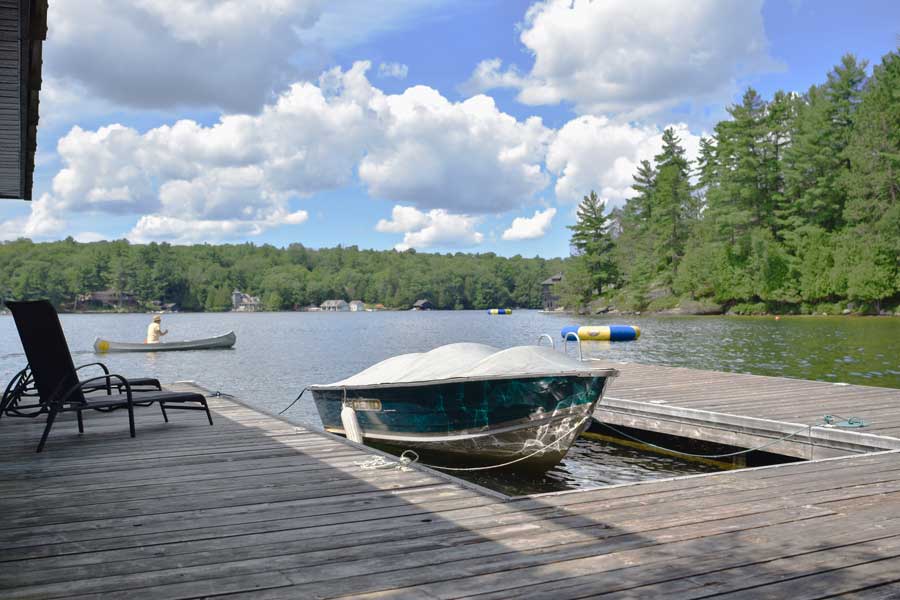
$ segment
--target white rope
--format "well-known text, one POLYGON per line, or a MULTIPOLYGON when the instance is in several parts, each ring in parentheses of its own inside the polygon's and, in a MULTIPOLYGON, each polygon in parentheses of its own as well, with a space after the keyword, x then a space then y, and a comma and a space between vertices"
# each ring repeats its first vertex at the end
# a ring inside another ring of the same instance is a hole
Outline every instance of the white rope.
MULTIPOLYGON (((530 454, 501 464, 478 467, 471 467, 467 468, 461 467, 450 467, 433 465, 419 462, 418 464, 428 467, 442 470, 453 471, 481 471, 505 467, 526 460, 544 452, 556 445, 565 438, 583 425, 585 421, 592 416, 589 414, 582 418, 575 426, 568 430, 551 443, 530 454)), ((412 450, 406 450, 401 456, 401 461, 407 452, 415 454, 412 450)), ((418 462, 418 454, 413 462, 418 462)))
POLYGON ((419 460, 418 454, 411 450, 406 450, 400 457, 399 461, 393 461, 388 459, 384 456, 378 455, 362 461, 354 462, 357 466, 364 470, 399 470, 405 472, 414 470, 409 465, 419 460), (414 458, 406 457, 407 452, 415 456, 414 458))

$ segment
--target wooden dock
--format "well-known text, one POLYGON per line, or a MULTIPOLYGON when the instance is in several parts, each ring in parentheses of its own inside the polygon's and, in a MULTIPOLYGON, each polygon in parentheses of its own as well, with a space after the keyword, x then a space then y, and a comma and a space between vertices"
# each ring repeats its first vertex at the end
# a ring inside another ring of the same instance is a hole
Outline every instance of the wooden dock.
MULTIPOLYGON (((0 418, 0 598, 190 599, 425 598, 687 598, 900 598, 900 452, 891 451, 509 500, 425 470, 365 469, 362 465, 377 455, 332 436, 292 425, 225 398, 210 398, 216 424, 210 428, 202 414, 179 412, 165 425, 157 408, 138 409, 137 438, 129 438, 124 413, 85 415, 86 434, 79 436, 73 420, 57 423, 44 454, 33 454, 43 424, 25 419, 0 418)), ((610 395, 635 394, 655 371, 654 385, 663 386, 668 372, 674 386, 690 386, 684 371, 637 370, 632 384, 629 367, 610 395)), ((670 407, 680 396, 656 390, 670 407)), ((890 438, 888 425, 877 434, 890 438)), ((649 385, 641 391, 653 400, 649 385)))
POLYGON ((734 373, 718 372, 631 363, 602 363, 620 370, 620 375, 612 384, 596 412, 597 419, 612 424, 748 448, 767 445, 767 451, 810 460, 883 450, 900 449, 900 390, 894 389, 734 373), (866 426, 860 428, 826 427, 824 420, 830 414, 839 423, 851 417, 862 419, 866 426))

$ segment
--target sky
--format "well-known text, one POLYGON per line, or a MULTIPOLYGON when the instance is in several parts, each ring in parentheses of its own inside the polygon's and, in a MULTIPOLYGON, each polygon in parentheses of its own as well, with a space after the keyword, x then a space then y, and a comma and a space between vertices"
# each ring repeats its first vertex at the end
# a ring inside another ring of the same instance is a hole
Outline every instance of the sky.
POLYGON ((133 242, 299 244, 313 247, 357 245, 366 248, 555 257, 569 254, 569 232, 579 200, 594 189, 611 209, 627 201, 636 165, 658 153, 663 129, 674 126, 690 157, 749 85, 768 98, 777 90, 803 92, 824 78, 848 51, 873 65, 900 43, 900 4, 893 0, 862 0, 851 4, 829 0, 544 0, 352 0, 52 0, 48 13, 33 201, 0 201, 0 241, 25 237, 41 242, 72 236, 79 241, 125 238, 133 242))

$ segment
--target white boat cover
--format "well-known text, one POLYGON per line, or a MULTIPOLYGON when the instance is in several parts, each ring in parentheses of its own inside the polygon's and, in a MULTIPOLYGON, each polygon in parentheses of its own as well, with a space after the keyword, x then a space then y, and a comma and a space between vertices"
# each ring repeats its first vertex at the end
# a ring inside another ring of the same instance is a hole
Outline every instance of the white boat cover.
POLYGON ((428 352, 399 355, 380 362, 348 378, 326 385, 313 385, 312 389, 334 389, 429 383, 445 380, 477 380, 525 377, 574 375, 583 376, 616 375, 615 369, 595 367, 565 355, 547 346, 518 346, 503 350, 487 345, 475 343, 455 343, 438 347, 428 352))

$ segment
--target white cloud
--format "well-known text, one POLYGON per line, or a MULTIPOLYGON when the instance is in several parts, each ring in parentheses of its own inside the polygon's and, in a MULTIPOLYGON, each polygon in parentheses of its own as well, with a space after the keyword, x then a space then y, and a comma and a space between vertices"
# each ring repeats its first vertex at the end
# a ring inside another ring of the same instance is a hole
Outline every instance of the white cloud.
POLYGON ((276 209, 261 219, 224 219, 220 220, 186 219, 173 216, 151 215, 143 216, 126 236, 129 240, 139 243, 154 241, 166 241, 178 244, 184 244, 250 237, 258 235, 271 228, 282 225, 298 225, 308 220, 308 213, 302 210, 291 213, 276 209))
POLYGON ((0 221, 0 240, 14 240, 20 238, 40 239, 52 236, 62 232, 65 227, 65 221, 59 218, 49 195, 44 194, 37 200, 30 203, 31 212, 27 215, 10 219, 5 221, 0 221))
POLYGON ((533 117, 522 122, 498 109, 490 97, 479 95, 459 103, 451 102, 430 87, 414 86, 399 95, 386 96, 379 100, 377 111, 384 127, 373 143, 359 167, 359 175, 372 195, 428 208, 446 208, 455 212, 472 213, 502 212, 519 206, 547 185, 550 179, 541 167, 552 132, 543 126, 541 119, 533 117))
MULTIPOLYGON (((662 129, 652 125, 643 126, 612 122, 606 117, 585 116, 568 121, 559 131, 550 147, 546 160, 547 168, 557 176, 555 191, 557 199, 562 202, 576 202, 593 189, 606 201, 618 206, 634 194, 631 188, 633 177, 641 160, 651 160, 661 149, 662 129)), ((686 125, 682 123, 672 125, 691 161, 697 156, 700 136, 692 134, 686 125)))
POLYGON ((404 64, 393 62, 388 63, 380 63, 378 71, 380 77, 389 77, 404 80, 408 74, 408 66, 404 64))
POLYGON ((335 63, 335 54, 384 32, 410 27, 446 2, 423 3, 412 0, 361 3, 349 0, 173 0, 59 0, 51 4, 52 39, 44 46, 46 75, 61 77, 80 82, 90 94, 122 105, 141 108, 170 108, 178 106, 220 107, 230 111, 254 112, 297 79, 315 76, 324 66, 335 63))
POLYGON ((364 76, 366 64, 359 64, 347 72, 334 71, 324 74, 320 86, 307 83, 296 83, 272 105, 266 107, 259 116, 227 115, 208 128, 186 119, 142 133, 130 127, 111 125, 89 132, 76 127, 59 141, 57 150, 64 167, 53 179, 52 204, 60 211, 147 215, 132 231, 133 239, 184 239, 188 232, 180 223, 196 221, 195 237, 214 233, 214 223, 220 223, 216 239, 257 234, 282 224, 298 224, 305 219, 288 218, 290 199, 347 184, 364 150, 373 119, 364 103, 372 90, 364 76))
POLYGON ((468 247, 480 244, 484 238, 483 234, 474 230, 480 219, 466 215, 451 214, 442 209, 433 209, 426 213, 409 206, 395 205, 392 211, 392 220, 381 219, 376 226, 376 231, 394 233, 404 233, 403 241, 395 245, 395 249, 402 251, 411 248, 427 248, 436 246, 451 247, 468 247))
MULTIPOLYGON (((443 208, 447 214, 436 218, 446 225, 452 215, 502 212, 522 205, 547 185, 549 178, 542 165, 552 134, 536 117, 523 122, 498 110, 492 99, 482 95, 455 104, 426 86, 415 86, 398 95, 388 95, 371 85, 366 75, 370 63, 360 62, 345 72, 337 67, 322 74, 317 83, 295 83, 273 103, 264 107, 259 115, 225 115, 209 127, 187 119, 141 132, 118 123, 87 131, 77 126, 58 141, 57 152, 63 168, 54 176, 49 200, 55 211, 145 215, 145 219, 130 232, 131 239, 187 239, 188 235, 222 238, 256 235, 281 224, 296 224, 283 216, 296 212, 289 205, 297 199, 352 184, 355 170, 372 195, 423 208, 443 208), (192 221, 203 224, 190 233, 183 224, 192 221)), ((418 246, 440 237, 440 228, 423 232, 418 246)))
POLYGON ((502 239, 507 241, 533 239, 540 238, 546 235, 549 230, 553 219, 557 212, 557 208, 549 208, 543 211, 535 211, 533 217, 518 217, 514 219, 510 227, 503 232, 502 239))
POLYGON ((633 118, 648 115, 683 102, 714 98, 721 100, 730 96, 738 76, 775 68, 775 62, 770 58, 761 12, 762 0, 696 0, 688 4, 666 0, 628 1, 545 0, 530 7, 525 16, 520 39, 534 57, 532 70, 524 75, 513 67, 503 71, 500 59, 490 59, 479 64, 465 88, 471 90, 511 87, 519 89, 518 100, 531 105, 556 104, 563 101, 572 102, 581 113, 621 113, 633 118))
POLYGON ((429 224, 429 219, 427 215, 411 206, 394 205, 392 212, 392 220, 380 219, 376 225, 376 230, 380 232, 389 233, 401 233, 409 231, 422 229, 429 224))
POLYGON ((108 239, 108 236, 97 232, 86 231, 75 234, 73 237, 74 240, 80 243, 88 243, 100 241, 108 239))

